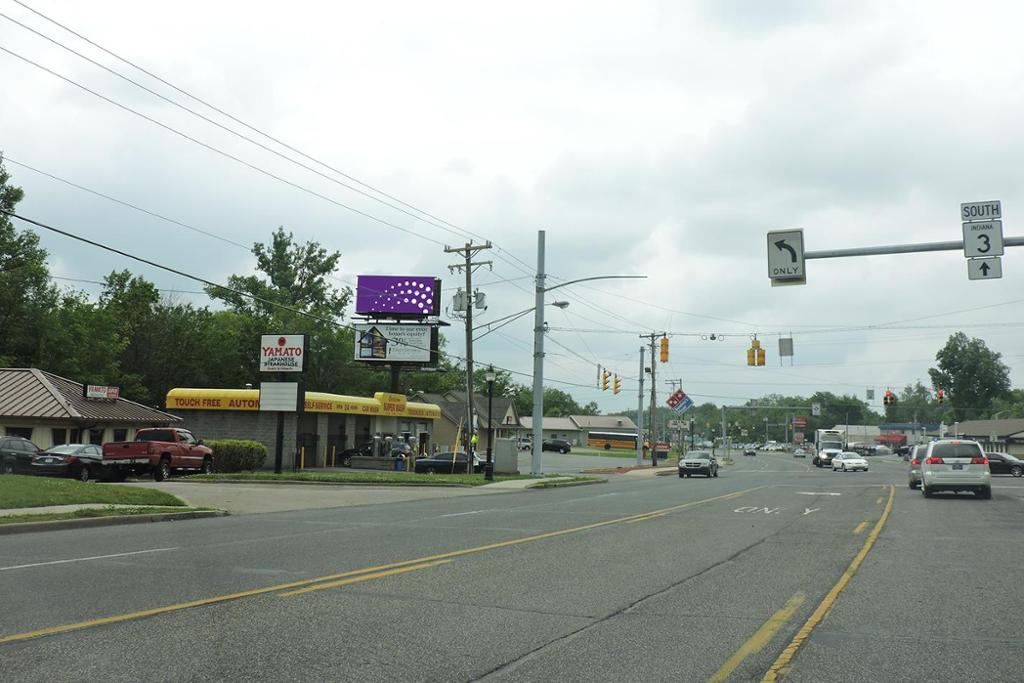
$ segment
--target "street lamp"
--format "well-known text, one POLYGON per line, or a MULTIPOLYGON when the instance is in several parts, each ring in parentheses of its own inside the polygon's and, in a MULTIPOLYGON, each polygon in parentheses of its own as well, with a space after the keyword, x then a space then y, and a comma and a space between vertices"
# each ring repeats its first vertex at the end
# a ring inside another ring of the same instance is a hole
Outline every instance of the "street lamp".
POLYGON ((496 374, 493 365, 489 365, 485 373, 485 378, 488 388, 488 410, 487 417, 488 421, 487 436, 488 440, 486 453, 485 476, 485 480, 493 480, 493 462, 492 458, 493 438, 492 408, 493 392, 493 385, 496 378, 496 374))
POLYGON ((544 294, 560 287, 587 281, 614 279, 646 279, 646 276, 594 276, 567 281, 551 287, 545 287, 545 231, 539 230, 538 235, 537 270, 535 285, 535 304, 533 390, 532 429, 532 443, 531 474, 538 475, 542 473, 543 417, 543 374, 544 342, 544 294))

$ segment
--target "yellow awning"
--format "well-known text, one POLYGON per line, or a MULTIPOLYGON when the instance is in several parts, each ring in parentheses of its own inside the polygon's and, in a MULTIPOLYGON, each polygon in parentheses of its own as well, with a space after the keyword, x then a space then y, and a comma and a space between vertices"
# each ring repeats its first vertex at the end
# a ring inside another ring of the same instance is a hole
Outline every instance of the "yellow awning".
MULTIPOLYGON (((305 410, 314 413, 350 414, 363 415, 406 417, 424 419, 437 419, 442 415, 439 406, 425 403, 408 403, 403 395, 378 392, 373 398, 349 396, 307 391, 305 395, 305 410)), ((166 408, 172 411, 193 410, 259 411, 259 390, 252 389, 173 388, 166 395, 166 408)))

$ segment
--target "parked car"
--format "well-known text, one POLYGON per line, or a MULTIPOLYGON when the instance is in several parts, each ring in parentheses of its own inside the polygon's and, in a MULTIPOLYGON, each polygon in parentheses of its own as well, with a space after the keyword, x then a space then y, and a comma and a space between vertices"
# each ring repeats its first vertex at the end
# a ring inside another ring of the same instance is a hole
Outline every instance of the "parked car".
POLYGON ((699 451, 692 451, 679 461, 678 467, 679 477, 688 477, 694 474, 703 474, 707 477, 717 477, 719 467, 716 458, 710 451, 701 450, 699 451))
MULTIPOLYGON (((467 473, 467 456, 465 452, 441 452, 425 458, 416 459, 414 472, 418 473, 435 474, 450 474, 467 473)), ((473 472, 481 472, 483 468, 483 462, 473 453, 473 472)))
POLYGON ((30 473, 31 469, 32 457, 41 450, 30 440, 13 436, 0 437, 0 473, 7 474, 30 473))
POLYGON ((1009 474, 1015 477, 1021 477, 1024 473, 1024 462, 1014 456, 1004 453, 985 453, 989 463, 990 474, 1009 474))
POLYGON ((922 444, 912 446, 908 452, 908 456, 910 464, 908 476, 909 478, 908 484, 910 489, 916 489, 920 487, 921 483, 921 462, 922 456, 926 449, 926 445, 922 444))
POLYGON ((746 456, 756 456, 757 454, 756 448, 750 445, 749 445, 744 448, 743 455, 746 456))
POLYGON ((34 474, 71 477, 86 482, 100 477, 104 471, 101 446, 92 444, 64 444, 52 447, 36 454, 32 458, 31 467, 34 474))
POLYGON ((567 441, 559 439, 549 439, 542 442, 542 451, 556 451, 563 454, 571 452, 571 444, 567 441))
POLYGON ((531 451, 533 447, 531 438, 521 438, 518 443, 518 449, 522 451, 531 451))
POLYGON ((102 447, 104 467, 109 467, 113 478, 122 480, 130 474, 152 474, 155 481, 163 481, 169 478, 173 470, 186 470, 213 473, 213 452, 187 430, 178 428, 153 428, 139 430, 134 441, 106 443, 102 447))
MULTIPOLYGON (((928 443, 921 464, 922 492, 925 497, 931 497, 936 491, 970 491, 984 499, 991 499, 991 475, 988 461, 980 444, 974 441, 951 439, 942 439, 928 443)), ((917 455, 922 452, 918 448, 917 455)))
POLYGON ((856 452, 847 451, 840 453, 833 457, 831 463, 833 472, 840 471, 844 472, 861 470, 862 471, 868 471, 868 463, 866 459, 856 452))
POLYGON ((352 456, 372 456, 374 448, 373 442, 368 442, 343 450, 337 453, 336 460, 336 464, 346 467, 352 467, 352 456))

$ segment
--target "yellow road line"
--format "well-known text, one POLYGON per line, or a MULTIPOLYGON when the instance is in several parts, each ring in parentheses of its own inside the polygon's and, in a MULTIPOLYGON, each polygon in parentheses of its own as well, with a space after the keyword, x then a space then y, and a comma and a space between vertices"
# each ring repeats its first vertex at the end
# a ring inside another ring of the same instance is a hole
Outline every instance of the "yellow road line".
POLYGON ((666 511, 661 513, 648 515, 641 517, 629 520, 626 522, 627 524, 645 521, 656 518, 662 517, 668 514, 666 511))
POLYGON ((120 623, 177 611, 219 603, 321 583, 336 579, 459 557, 476 553, 523 544, 623 523, 652 515, 677 511, 712 502, 732 499, 765 487, 757 486, 736 492, 615 519, 488 544, 429 556, 330 575, 229 594, 169 605, 161 607, 109 616, 80 622, 49 627, 4 636, 0 635, 0 644, 71 632, 108 624, 120 623))
POLYGON ((741 663, 749 656, 762 650, 784 624, 788 622, 799 607, 804 603, 806 597, 802 592, 797 592, 775 613, 735 652, 709 680, 709 683, 720 683, 726 680, 741 663))
POLYGON ((862 521, 854 528, 853 533, 854 535, 858 535, 863 532, 867 525, 868 521, 862 521))
POLYGON ((451 560, 442 560, 440 561, 418 564, 405 567, 367 574, 363 574, 349 578, 315 585, 279 594, 283 597, 295 596, 319 590, 339 587, 365 581, 377 579, 389 576, 407 573, 444 564, 451 562, 451 560))
POLYGON ((895 487, 890 485, 888 501, 881 515, 861 548, 844 573, 768 670, 762 679, 762 683, 778 681, 780 675, 787 671, 793 658, 809 637, 816 626, 824 619, 854 575, 871 549, 885 524, 893 506, 895 487))

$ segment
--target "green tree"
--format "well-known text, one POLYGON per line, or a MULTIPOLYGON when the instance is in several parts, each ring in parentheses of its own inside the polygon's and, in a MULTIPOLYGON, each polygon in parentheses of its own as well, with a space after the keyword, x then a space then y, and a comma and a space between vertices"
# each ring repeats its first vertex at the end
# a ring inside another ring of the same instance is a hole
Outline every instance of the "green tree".
MULTIPOLYGON (((564 391, 546 386, 544 390, 544 417, 565 417, 571 415, 585 415, 598 414, 584 411, 596 409, 596 404, 590 404, 582 407, 575 401, 571 395, 564 391)), ((512 396, 518 412, 521 416, 530 416, 533 412, 533 393, 532 388, 518 385, 518 389, 512 396)))
POLYGON ((990 350, 982 339, 968 337, 962 331, 949 336, 946 344, 936 354, 937 368, 928 369, 934 390, 942 388, 947 392, 956 420, 960 421, 987 416, 990 412, 995 399, 1005 395, 1010 388, 1009 369, 1001 360, 1001 354, 990 350))
POLYGON ((994 399, 991 408, 993 418, 998 415, 1000 419, 1017 418, 1024 418, 1024 389, 1012 389, 1004 396, 994 399))
POLYGON ((255 243, 252 252, 256 259, 256 275, 231 275, 226 283, 233 291, 218 287, 206 287, 210 295, 225 302, 231 311, 242 318, 235 327, 235 331, 246 334, 247 339, 237 339, 242 348, 253 357, 247 381, 256 384, 259 380, 255 359, 259 334, 289 332, 307 334, 310 338, 310 355, 307 385, 311 390, 357 394, 367 394, 386 386, 378 372, 354 361, 354 332, 339 322, 351 298, 351 289, 335 287, 326 280, 340 262, 341 252, 329 252, 314 240, 299 245, 292 234, 278 227, 268 244, 255 243))
MULTIPOLYGON (((30 231, 18 232, 7 214, 0 213, 0 366, 30 366, 39 365, 42 323, 58 304, 59 293, 49 280, 49 272, 46 262, 47 253, 40 245, 38 235, 30 231)), ((22 189, 11 184, 11 178, 0 155, 0 208, 12 212, 24 196, 22 189)))

